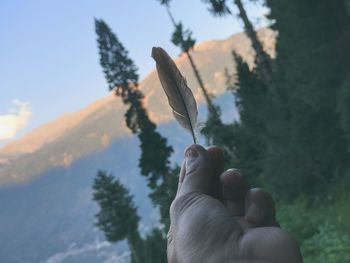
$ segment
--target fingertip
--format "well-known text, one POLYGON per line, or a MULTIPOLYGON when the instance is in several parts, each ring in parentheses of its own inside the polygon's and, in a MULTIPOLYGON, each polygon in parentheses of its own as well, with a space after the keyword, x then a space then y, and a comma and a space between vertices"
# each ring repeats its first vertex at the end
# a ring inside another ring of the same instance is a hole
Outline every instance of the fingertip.
POLYGON ((222 160, 224 159, 224 152, 220 147, 213 145, 208 147, 207 146, 207 151, 212 154, 216 156, 222 160))
POLYGON ((193 152, 199 155, 200 154, 204 154, 206 153, 206 149, 200 145, 198 144, 193 144, 189 146, 185 149, 184 154, 185 158, 186 157, 192 153, 193 152))
POLYGON ((179 194, 183 194, 197 191, 208 194, 212 194, 213 180, 213 170, 212 161, 209 154, 206 149, 201 146, 197 144, 193 144, 186 148, 185 153, 185 167, 183 175, 181 175, 181 189, 179 189, 179 194))
POLYGON ((278 226, 278 223, 275 217, 276 213, 275 205, 273 200, 270 194, 265 190, 260 188, 251 189, 247 194, 245 206, 246 215, 245 213, 245 219, 250 223, 256 226, 278 226))
POLYGON ((239 200, 243 199, 248 189, 248 186, 241 172, 237 169, 230 169, 221 174, 220 179, 222 186, 223 186, 225 199, 230 200, 239 200))
POLYGON ((215 146, 211 146, 207 148, 207 151, 211 157, 215 172, 217 176, 218 178, 222 172, 223 172, 225 163, 224 152, 220 147, 215 146))
POLYGON ((186 176, 194 171, 211 165, 210 163, 209 165, 208 158, 209 158, 208 153, 205 148, 197 144, 193 144, 186 148, 184 155, 185 153, 185 158, 186 176))

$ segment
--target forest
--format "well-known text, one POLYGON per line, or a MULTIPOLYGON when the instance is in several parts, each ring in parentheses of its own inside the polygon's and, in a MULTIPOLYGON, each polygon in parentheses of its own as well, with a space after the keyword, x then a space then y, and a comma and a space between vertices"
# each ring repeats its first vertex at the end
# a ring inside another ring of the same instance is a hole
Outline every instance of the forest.
MULTIPOLYGON (((263 187, 272 194, 277 206, 277 217, 281 226, 295 237, 299 243, 305 263, 341 263, 350 262, 350 192, 350 51, 350 0, 265 0, 264 4, 269 10, 270 28, 277 32, 276 57, 271 57, 265 50, 241 0, 202 0, 213 16, 232 16, 241 21, 255 53, 255 64, 252 69, 237 53, 227 53, 235 62, 237 72, 236 76, 225 75, 228 79, 234 77, 236 81, 227 85, 226 89, 234 95, 234 102, 239 111, 239 120, 225 124, 220 117, 225 110, 216 105, 210 90, 205 85, 191 53, 195 44, 194 33, 171 13, 171 0, 157 0, 168 14, 174 27, 171 41, 187 56, 205 99, 208 114, 202 132, 207 145, 216 145, 224 149, 227 168, 233 167, 241 170, 252 187, 263 187)), ((122 43, 106 22, 96 18, 95 25, 101 66, 110 90, 126 105, 125 124, 139 140, 141 154, 138 158, 140 175, 146 178, 150 194, 149 198, 160 213, 162 228, 155 228, 145 236, 137 231, 140 220, 132 193, 114 176, 101 168, 93 181, 94 199, 101 209, 96 216, 96 223, 109 242, 128 241, 132 262, 166 262, 166 235, 169 228, 169 208, 177 189, 179 165, 173 165, 170 160, 173 148, 157 130, 157 125, 151 121, 143 103, 144 95, 138 88, 139 77, 136 66, 122 43)))

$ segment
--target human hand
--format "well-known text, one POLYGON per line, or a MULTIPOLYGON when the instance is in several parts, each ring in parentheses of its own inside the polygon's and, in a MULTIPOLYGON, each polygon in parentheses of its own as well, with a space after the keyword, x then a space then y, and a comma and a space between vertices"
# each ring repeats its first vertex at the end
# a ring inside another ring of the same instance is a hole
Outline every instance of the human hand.
POLYGON ((168 247, 167 251, 169 263, 244 263, 301 263, 302 259, 298 246, 288 233, 281 229, 275 217, 275 209, 273 200, 267 192, 261 189, 249 189, 241 174, 237 170, 231 169, 224 172, 224 159, 222 150, 217 147, 211 147, 207 150, 198 145, 191 145, 185 152, 185 159, 180 174, 178 191, 170 209, 171 226, 168 235, 168 247))

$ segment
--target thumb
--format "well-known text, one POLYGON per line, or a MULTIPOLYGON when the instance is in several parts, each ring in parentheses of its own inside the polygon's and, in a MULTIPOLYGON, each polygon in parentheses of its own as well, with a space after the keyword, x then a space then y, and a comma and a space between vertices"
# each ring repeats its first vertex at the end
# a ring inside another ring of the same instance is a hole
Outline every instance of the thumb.
POLYGON ((209 153, 206 149, 199 145, 194 144, 185 149, 185 160, 182 169, 179 188, 177 196, 180 196, 195 192, 198 192, 209 195, 213 195, 214 185, 219 183, 214 181, 217 179, 214 175, 212 160, 209 153))

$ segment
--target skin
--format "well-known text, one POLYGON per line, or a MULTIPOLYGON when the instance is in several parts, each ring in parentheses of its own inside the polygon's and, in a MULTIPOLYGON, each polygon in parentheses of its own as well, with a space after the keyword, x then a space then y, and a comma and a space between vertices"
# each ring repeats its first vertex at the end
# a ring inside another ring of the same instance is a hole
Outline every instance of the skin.
POLYGON ((270 195, 262 189, 249 189, 243 177, 238 170, 230 169, 224 172, 224 159, 222 150, 217 147, 204 148, 198 145, 192 145, 185 150, 185 157, 179 178, 179 185, 176 197, 172 203, 170 210, 171 225, 168 235, 168 244, 167 251, 169 263, 216 263, 220 262, 235 263, 302 263, 302 258, 297 244, 289 234, 280 228, 275 216, 275 208, 274 203, 270 195))

